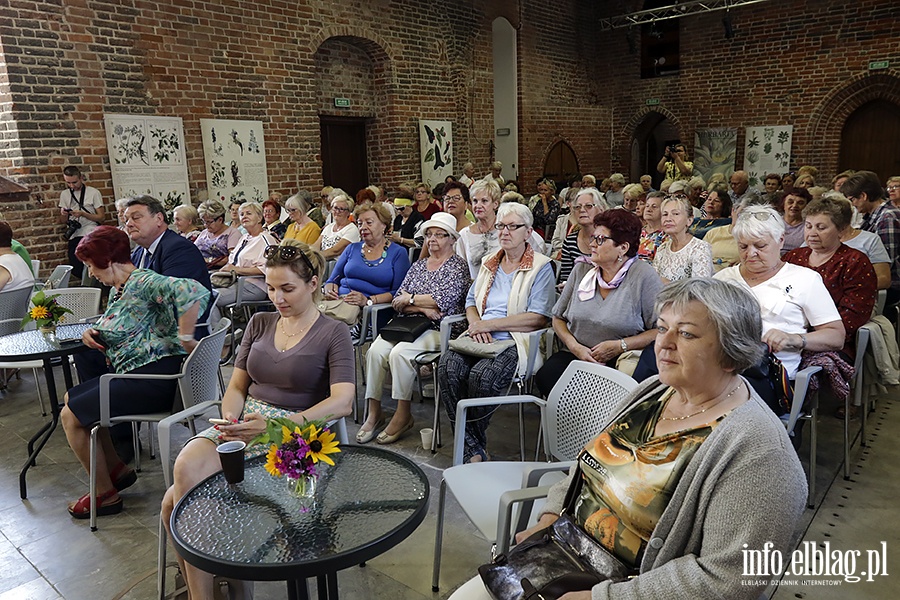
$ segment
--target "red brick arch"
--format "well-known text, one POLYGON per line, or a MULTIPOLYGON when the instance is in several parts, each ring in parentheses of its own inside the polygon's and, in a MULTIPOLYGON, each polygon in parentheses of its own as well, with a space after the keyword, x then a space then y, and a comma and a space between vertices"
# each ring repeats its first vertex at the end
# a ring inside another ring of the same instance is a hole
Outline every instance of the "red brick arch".
MULTIPOLYGON (((651 113, 655 113, 669 121, 678 132, 681 140, 688 140, 684 127, 676 115, 663 106, 643 107, 637 110, 626 123, 618 135, 613 146, 612 170, 628 174, 630 170, 632 140, 640 127, 651 113)), ((693 144, 686 141, 685 144, 689 147, 693 144)))
POLYGON ((802 146, 810 149, 808 159, 804 161, 800 156, 794 164, 812 164, 818 167, 820 174, 833 174, 837 172, 842 129, 848 117, 861 106, 873 100, 884 100, 900 105, 900 73, 895 69, 877 73, 865 73, 853 77, 827 95, 814 110, 809 131, 809 137, 802 146))
POLYGON ((374 62, 384 69, 387 84, 392 88, 396 85, 394 68, 396 51, 391 44, 376 32, 361 27, 343 26, 332 26, 323 28, 311 41, 309 55, 312 56, 321 46, 327 40, 331 38, 339 38, 351 43, 364 50, 369 54, 374 62))

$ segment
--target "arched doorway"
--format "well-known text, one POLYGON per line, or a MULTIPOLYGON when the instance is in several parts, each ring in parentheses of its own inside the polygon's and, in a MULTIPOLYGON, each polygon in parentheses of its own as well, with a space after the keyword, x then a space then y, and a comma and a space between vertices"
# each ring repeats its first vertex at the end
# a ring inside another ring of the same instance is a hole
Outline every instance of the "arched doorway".
POLYGON ((656 166, 663 155, 666 146, 680 140, 678 128, 662 113, 651 111, 645 115, 634 131, 631 146, 631 180, 636 181, 642 174, 651 174, 653 182, 653 187, 657 189, 664 178, 663 174, 657 172, 656 166))
POLYGON ((564 141, 560 140, 552 146, 545 159, 543 167, 543 177, 555 182, 559 190, 559 184, 564 183, 563 188, 571 177, 579 172, 577 157, 574 151, 569 144, 564 141))
POLYGON ((863 104, 848 116, 842 129, 838 171, 849 169, 875 171, 883 184, 888 177, 900 174, 900 148, 896 142, 900 137, 900 106, 892 102, 880 99, 863 104))

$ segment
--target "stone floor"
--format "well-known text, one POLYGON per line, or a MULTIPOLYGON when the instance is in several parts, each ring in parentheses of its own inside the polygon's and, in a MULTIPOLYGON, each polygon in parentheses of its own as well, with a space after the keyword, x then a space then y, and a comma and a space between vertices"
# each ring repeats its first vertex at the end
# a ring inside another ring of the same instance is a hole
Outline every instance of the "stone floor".
MULTIPOLYGON (((119 515, 101 518, 98 531, 92 534, 86 521, 72 520, 64 505, 87 490, 87 477, 68 448, 61 428, 55 433, 28 476, 28 500, 18 498, 18 473, 24 460, 26 440, 44 421, 38 407, 32 374, 24 371, 0 396, 0 594, 0 600, 89 599, 151 599, 156 595, 156 558, 159 503, 164 487, 159 460, 149 460, 144 433, 144 467, 137 484, 123 493, 126 509, 119 515)), ((900 412, 893 407, 899 396, 895 390, 879 403, 874 418, 870 447, 853 451, 853 479, 846 483, 838 473, 841 457, 840 422, 822 411, 819 444, 818 510, 807 510, 800 533, 815 543, 830 542, 831 548, 864 550, 877 548, 881 540, 887 541, 888 574, 899 567, 893 556, 900 528, 890 512, 897 503, 900 440, 892 432, 900 431, 900 412)), ((433 484, 428 518, 406 541, 361 568, 349 569, 338 574, 341 597, 345 600, 379 598, 403 600, 444 598, 475 573, 475 568, 488 559, 489 545, 451 502, 447 518, 440 592, 431 593, 431 577, 436 507, 442 470, 450 464, 450 448, 447 444, 434 455, 421 448, 417 429, 430 425, 434 405, 428 400, 423 404, 413 403, 416 429, 391 448, 417 460, 433 484)), ((874 582, 843 583, 839 588, 784 586, 775 591, 777 600, 792 598, 897 598, 889 577, 876 577, 874 582)), ((497 459, 512 459, 518 454, 514 411, 498 412, 491 427, 491 452, 497 459)), ((286 598, 286 591, 282 583, 256 583, 256 600, 286 598)), ((526 414, 532 445, 537 421, 536 412, 526 414)), ((445 419, 443 426, 445 441, 452 436, 445 419)), ((174 568, 166 570, 171 591, 174 568)), ((357 428, 351 423, 351 437, 357 428)))

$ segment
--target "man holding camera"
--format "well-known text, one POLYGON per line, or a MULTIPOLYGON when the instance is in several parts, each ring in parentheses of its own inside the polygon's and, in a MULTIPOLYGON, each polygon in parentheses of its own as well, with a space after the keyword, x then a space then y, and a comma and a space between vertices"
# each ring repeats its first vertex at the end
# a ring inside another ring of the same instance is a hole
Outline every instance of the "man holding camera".
POLYGON ((80 171, 77 167, 70 165, 63 170, 63 175, 67 189, 61 193, 59 202, 60 212, 58 219, 58 223, 66 225, 64 236, 68 243, 68 261, 73 266, 72 275, 76 281, 80 281, 83 273, 83 264, 75 255, 75 250, 82 237, 98 226, 104 220, 105 214, 102 197, 99 191, 95 188, 85 185, 80 171))
POLYGON ((670 179, 674 181, 681 180, 688 180, 692 177, 693 171, 693 163, 685 160, 686 156, 686 147, 681 143, 675 143, 667 146, 664 155, 660 160, 657 166, 658 172, 665 174, 665 179, 670 179))

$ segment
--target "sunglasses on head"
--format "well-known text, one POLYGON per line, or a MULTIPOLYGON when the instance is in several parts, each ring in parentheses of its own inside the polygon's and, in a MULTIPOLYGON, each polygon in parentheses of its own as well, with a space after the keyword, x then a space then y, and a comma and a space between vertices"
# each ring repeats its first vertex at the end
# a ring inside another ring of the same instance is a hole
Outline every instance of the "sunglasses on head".
POLYGON ((289 261, 293 260, 299 255, 310 270, 311 274, 316 272, 309 258, 300 248, 294 246, 278 245, 270 245, 265 248, 263 255, 265 259, 269 260, 273 259, 277 256, 281 260, 289 261))

